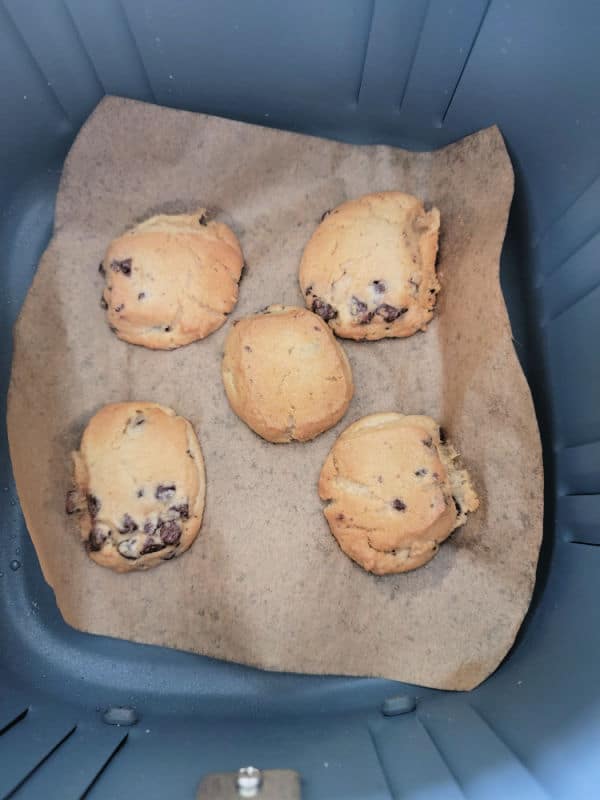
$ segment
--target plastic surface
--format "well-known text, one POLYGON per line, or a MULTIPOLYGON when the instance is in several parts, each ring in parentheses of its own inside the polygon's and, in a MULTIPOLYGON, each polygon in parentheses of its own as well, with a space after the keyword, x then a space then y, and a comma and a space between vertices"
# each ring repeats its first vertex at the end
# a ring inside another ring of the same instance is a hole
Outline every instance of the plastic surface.
POLYGON ((0 385, 0 414, 4 420, 11 354, 11 328, 51 230, 54 199, 64 157, 78 129, 104 92, 348 140, 427 148, 441 146, 490 123, 500 124, 517 172, 517 191, 503 257, 502 277, 518 351, 533 390, 543 435, 547 481, 546 533, 533 607, 507 661, 482 687, 467 695, 437 693, 387 682, 269 674, 170 651, 82 635, 66 627, 43 580, 21 516, 11 476, 4 423, 0 430, 0 747, 0 798, 193 798, 201 777, 208 772, 233 771, 246 764, 299 770, 307 800, 453 800, 457 798, 597 798, 599 789, 600 697, 596 677, 600 663, 600 524, 600 234, 600 113, 600 6, 587 0, 511 0, 304 0, 207 1, 122 0, 0 0, 0 385), (404 694, 417 695, 417 711, 388 718, 380 714, 384 699, 404 694), (101 718, 108 706, 133 706, 140 720, 129 728, 106 725, 101 718))

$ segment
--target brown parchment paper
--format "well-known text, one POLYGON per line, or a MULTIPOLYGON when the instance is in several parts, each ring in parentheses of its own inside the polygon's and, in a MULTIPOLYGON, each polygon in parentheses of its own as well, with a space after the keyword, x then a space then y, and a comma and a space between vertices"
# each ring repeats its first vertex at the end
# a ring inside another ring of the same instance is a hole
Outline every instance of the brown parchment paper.
POLYGON ((511 332, 499 284, 499 260, 513 188, 513 173, 499 130, 490 128, 434 153, 411 153, 385 146, 353 146, 115 98, 105 98, 85 125, 68 155, 57 200, 54 235, 42 259, 17 325, 8 417, 11 454, 22 508, 45 576, 68 623, 84 631, 174 647, 270 669, 304 672, 382 676, 445 689, 471 689, 493 671, 510 648, 530 601, 542 529, 542 470, 538 431, 529 390, 513 350, 511 332), (150 214, 211 207, 238 232, 248 266, 233 319, 272 303, 303 304, 296 278, 302 250, 324 211, 361 193, 392 189, 405 190, 439 206, 442 219, 439 314, 427 331, 407 339, 365 343, 343 342, 353 368, 356 392, 347 415, 338 426, 308 444, 273 445, 260 440, 229 410, 219 374, 223 343, 231 322, 205 340, 172 352, 154 352, 119 341, 108 328, 99 304, 102 281, 96 269, 109 240, 150 214), (64 494, 70 483, 70 450, 77 447, 85 422, 104 403, 137 399, 163 402, 191 420, 199 435, 207 467, 207 505, 202 531, 189 553, 146 573, 117 575, 88 561, 74 525, 64 514, 64 494), (471 471, 482 501, 480 510, 444 544, 434 561, 411 574, 378 578, 364 572, 341 553, 326 525, 316 487, 321 466, 338 432, 364 414, 389 410, 430 414, 443 424, 471 471))

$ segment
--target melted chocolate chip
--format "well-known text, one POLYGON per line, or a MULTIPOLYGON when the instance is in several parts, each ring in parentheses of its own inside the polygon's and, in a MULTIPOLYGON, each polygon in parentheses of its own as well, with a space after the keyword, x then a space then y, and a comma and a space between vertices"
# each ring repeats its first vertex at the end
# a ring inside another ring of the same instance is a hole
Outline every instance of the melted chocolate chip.
POLYGON ((163 484, 157 486, 156 490, 155 495, 157 499, 164 502, 171 499, 174 495, 176 491, 176 485, 161 485, 163 484))
POLYGON ((398 511, 405 511, 407 507, 405 503, 400 499, 399 498, 395 498, 392 503, 393 508, 398 511))
POLYGON ((161 543, 153 541, 151 538, 147 538, 140 552, 141 556, 164 549, 165 545, 161 543))
POLYGON ((374 280, 371 285, 372 285, 375 292, 380 293, 384 293, 386 290, 386 285, 384 281, 380 280, 374 280))
POLYGON ((423 445, 429 448, 432 448, 433 446, 433 441, 431 437, 426 438, 428 439, 422 440, 423 445))
POLYGON ((79 507, 79 493, 77 489, 72 489, 67 492, 65 502, 65 510, 67 514, 71 514, 75 513, 80 510, 79 507))
POLYGON ((117 313, 121 312, 124 308, 125 307, 123 303, 116 305, 114 311, 117 313))
POLYGON ((88 541, 88 545, 90 550, 96 552, 101 550, 108 537, 108 533, 99 527, 95 527, 91 530, 88 541))
POLYGON ((439 438, 441 443, 444 444, 447 442, 447 434, 444 428, 440 426, 439 431, 439 438))
POLYGON ((336 318, 338 314, 337 310, 330 305, 319 298, 314 298, 312 305, 312 311, 324 319, 326 322, 336 318))
POLYGON ((98 272, 102 275, 104 276, 105 274, 105 269, 103 263, 104 262, 100 262, 98 269, 98 272))
POLYGON ((368 311, 367 304, 356 297, 354 295, 351 300, 351 307, 350 305, 351 314, 356 317, 359 324, 367 324, 372 320, 374 313, 368 311))
POLYGON ((138 530, 138 526, 131 516, 126 513, 122 519, 121 525, 118 529, 120 533, 124 534, 133 532, 138 530))
POLYGON ((156 526, 150 521, 146 521, 144 524, 143 529, 145 533, 152 533, 156 530, 156 526))
POLYGON ((140 292, 137 297, 138 301, 139 301, 143 300, 146 296, 145 292, 140 292))
POLYGON ((331 209, 329 209, 324 212, 323 213, 320 218, 320 222, 323 222, 326 217, 331 213, 331 209))
POLYGON ((425 468, 421 468, 417 470, 416 470, 414 474, 418 477, 422 477, 428 474, 428 470, 425 468))
POLYGON ((110 267, 115 272, 120 272, 126 276, 130 276, 132 268, 132 259, 128 258, 120 261, 116 260, 112 260, 110 267))
POLYGON ((175 521, 171 520, 172 521, 162 522, 158 529, 161 540, 167 545, 173 545, 178 543, 182 534, 181 526, 175 521))
POLYGON ((103 296, 101 296, 100 301, 100 306, 103 310, 107 310, 108 308, 108 304, 106 301, 103 296))
POLYGON ((189 519, 189 503, 183 503, 172 507, 169 509, 179 514, 180 517, 184 519, 189 519))
POLYGON ((208 224, 208 217, 206 213, 204 213, 199 217, 198 221, 201 226, 207 226, 208 224))
POLYGON ((312 293, 312 289, 313 289, 312 285, 310 285, 306 288, 305 293, 305 295, 308 296, 312 293))
POLYGON ((375 314, 380 316, 387 322, 392 322, 408 311, 408 307, 400 307, 400 308, 387 304, 382 304, 376 308, 375 314))
POLYGON ((96 517, 101 507, 100 501, 97 497, 92 494, 87 494, 87 505, 88 511, 91 517, 96 517))

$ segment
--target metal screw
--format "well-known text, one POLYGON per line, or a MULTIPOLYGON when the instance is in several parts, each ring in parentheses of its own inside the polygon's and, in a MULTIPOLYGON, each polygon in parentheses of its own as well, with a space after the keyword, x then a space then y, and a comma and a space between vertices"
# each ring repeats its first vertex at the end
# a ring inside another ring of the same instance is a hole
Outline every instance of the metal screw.
POLYGON ((262 782, 262 774, 260 770, 251 766, 238 769, 237 783, 238 793, 241 798, 252 798, 258 796, 262 782))

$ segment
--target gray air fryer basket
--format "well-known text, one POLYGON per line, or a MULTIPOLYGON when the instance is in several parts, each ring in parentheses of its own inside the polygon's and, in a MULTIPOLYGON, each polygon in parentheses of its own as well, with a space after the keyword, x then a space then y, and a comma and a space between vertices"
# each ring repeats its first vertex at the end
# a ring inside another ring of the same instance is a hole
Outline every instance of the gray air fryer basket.
MULTIPOLYGON (((277 675, 160 648, 84 635, 66 626, 44 581, 14 491, 4 423, 0 434, 0 798, 195 798, 200 781, 209 773, 231 773, 204 785, 202 797, 240 797, 234 775, 240 767, 261 767, 260 799, 298 797, 297 777, 307 800, 467 800, 600 797, 600 4, 592 0, 0 0, 0 349, 2 419, 11 364, 12 327, 52 229, 53 207, 64 159, 75 135, 105 93, 353 142, 435 148, 497 123, 507 143, 516 173, 516 192, 502 258, 502 281, 515 343, 533 393, 544 445, 546 491, 545 530, 534 600, 514 648, 500 669, 472 693, 443 693, 380 680, 277 675)), ((241 776, 251 786, 257 776, 252 772, 241 776)))

